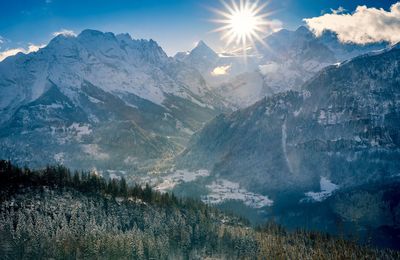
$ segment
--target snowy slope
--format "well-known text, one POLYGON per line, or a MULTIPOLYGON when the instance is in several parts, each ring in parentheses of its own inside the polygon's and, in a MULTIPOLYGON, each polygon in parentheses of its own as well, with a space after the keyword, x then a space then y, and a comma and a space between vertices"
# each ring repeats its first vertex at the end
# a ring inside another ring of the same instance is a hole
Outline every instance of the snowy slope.
POLYGON ((338 66, 331 66, 321 71, 298 91, 290 91, 273 95, 256 103, 252 106, 227 115, 218 116, 193 137, 188 148, 177 159, 178 164, 191 169, 208 169, 212 175, 239 183, 247 189, 269 195, 276 194, 287 189, 298 190, 301 194, 319 189, 320 177, 324 176, 340 187, 346 187, 397 175, 400 170, 400 141, 399 137, 400 97, 400 50, 395 48, 382 53, 358 57, 338 66))
POLYGON ((191 82, 183 80, 177 80, 179 73, 170 73, 176 70, 182 69, 183 65, 170 59, 154 41, 138 40, 132 40, 129 35, 117 35, 91 30, 86 30, 76 37, 71 37, 60 35, 53 39, 48 46, 35 53, 8 58, 5 62, 1 63, 0 72, 2 84, 6 89, 2 92, 8 97, 2 99, 0 104, 3 109, 10 105, 12 101, 29 102, 34 100, 44 93, 46 81, 50 80, 62 88, 62 91, 72 99, 77 99, 73 95, 80 86, 83 79, 109 93, 131 93, 157 104, 162 104, 166 94, 170 94, 189 99, 193 99, 192 93, 204 97, 207 87, 202 81, 201 75, 194 70, 185 69, 185 73, 191 73, 191 82))
POLYGON ((180 149, 190 135, 220 111, 223 105, 219 98, 210 91, 204 79, 197 70, 167 56, 160 46, 152 40, 134 40, 127 34, 116 35, 93 30, 85 30, 76 37, 60 35, 54 38, 48 45, 37 52, 26 55, 20 54, 8 58, 0 63, 0 141, 2 145, 0 155, 20 162, 51 163, 53 157, 60 161, 60 153, 64 154, 63 161, 72 165, 89 166, 92 159, 99 161, 112 161, 115 154, 123 162, 129 155, 138 161, 169 156, 180 149), (75 126, 91 130, 74 137, 75 132, 65 130, 75 126), (74 163, 79 152, 89 155, 85 163, 74 163))

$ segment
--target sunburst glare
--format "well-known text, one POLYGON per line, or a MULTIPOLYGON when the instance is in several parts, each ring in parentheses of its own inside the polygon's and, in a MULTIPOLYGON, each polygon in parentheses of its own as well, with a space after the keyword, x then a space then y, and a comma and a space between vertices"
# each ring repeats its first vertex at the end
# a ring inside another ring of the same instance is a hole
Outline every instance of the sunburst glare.
POLYGON ((219 25, 222 25, 213 31, 221 33, 221 39, 225 41, 227 45, 234 45, 239 46, 245 55, 249 46, 254 46, 256 42, 264 43, 262 38, 265 36, 272 26, 272 22, 267 19, 271 12, 265 12, 267 3, 261 4, 258 0, 254 1, 248 0, 241 0, 239 1, 231 0, 230 4, 224 1, 221 2, 225 9, 223 10, 212 9, 220 18, 211 20, 219 25))

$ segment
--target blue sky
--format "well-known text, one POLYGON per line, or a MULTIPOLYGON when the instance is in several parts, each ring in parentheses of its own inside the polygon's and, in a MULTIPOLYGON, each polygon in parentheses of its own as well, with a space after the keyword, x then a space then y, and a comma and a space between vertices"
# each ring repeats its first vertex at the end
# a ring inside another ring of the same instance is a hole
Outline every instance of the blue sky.
MULTIPOLYGON (((40 45, 45 44, 53 37, 53 33, 62 29, 71 30, 77 33, 84 29, 88 28, 118 33, 127 32, 134 38, 151 38, 157 41, 169 55, 173 55, 176 51, 187 50, 191 49, 198 40, 203 39, 212 47, 218 50, 224 46, 216 33, 209 33, 217 26, 207 20, 215 18, 215 14, 210 11, 207 7, 222 8, 218 0, 84 0, 1 0, 0 17, 0 43, 0 51, 15 48, 26 48, 30 44, 40 45)), ((332 9, 337 9, 341 6, 352 13, 358 5, 388 9, 398 0, 371 0, 367 1, 355 0, 269 0, 268 9, 276 11, 271 18, 280 20, 285 28, 294 29, 303 23, 303 18, 316 17, 328 12, 332 9)))

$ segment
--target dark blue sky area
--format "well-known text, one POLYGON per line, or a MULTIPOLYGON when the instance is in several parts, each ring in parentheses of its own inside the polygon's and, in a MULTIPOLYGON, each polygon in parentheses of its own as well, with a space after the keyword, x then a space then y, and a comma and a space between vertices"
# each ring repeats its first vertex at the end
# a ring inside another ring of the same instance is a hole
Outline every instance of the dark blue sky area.
MULTIPOLYGON (((223 46, 217 33, 208 33, 216 27, 208 20, 216 17, 207 7, 222 8, 219 0, 84 0, 0 0, 0 35, 3 39, 0 52, 9 48, 26 47, 29 43, 38 44, 45 44, 51 39, 54 32, 63 29, 73 30, 77 33, 86 28, 97 29, 104 31, 111 31, 116 33, 127 32, 131 34, 133 38, 151 38, 155 40, 171 55, 180 50, 190 50, 198 40, 202 39, 218 50, 223 46)), ((271 18, 280 20, 285 28, 293 29, 302 24, 302 19, 317 16, 324 12, 329 12, 331 8, 336 10, 340 5, 351 12, 359 5, 389 9, 398 0, 372 0, 368 1, 354 0, 270 0, 268 9, 276 11, 271 18)))

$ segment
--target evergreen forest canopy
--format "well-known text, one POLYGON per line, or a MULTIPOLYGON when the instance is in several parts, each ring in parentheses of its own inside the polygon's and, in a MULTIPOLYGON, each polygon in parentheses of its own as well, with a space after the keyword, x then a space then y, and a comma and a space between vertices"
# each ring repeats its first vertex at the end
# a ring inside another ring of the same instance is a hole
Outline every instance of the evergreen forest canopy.
POLYGON ((399 252, 388 250, 380 250, 357 245, 356 241, 348 241, 316 232, 301 231, 289 232, 270 221, 261 227, 253 228, 243 219, 222 212, 199 201, 188 199, 180 199, 169 193, 162 193, 152 190, 150 186, 128 185, 125 180, 108 180, 89 172, 73 172, 62 166, 48 167, 42 170, 34 170, 16 167, 8 161, 0 161, 0 255, 2 259, 40 259, 44 258, 61 259, 202 259, 208 257, 228 259, 396 259, 400 257, 399 252))

